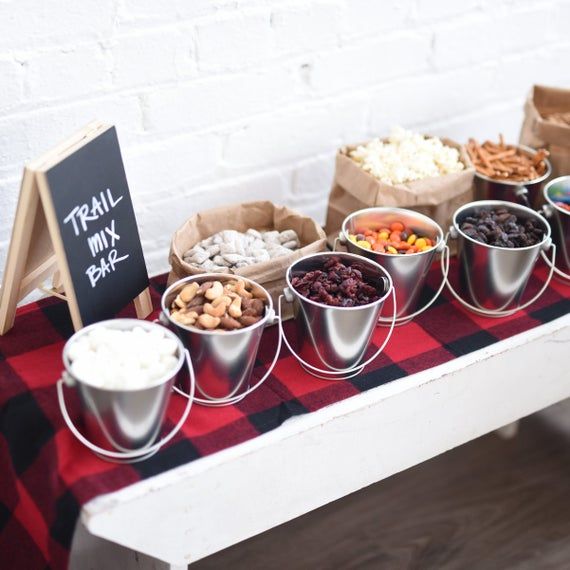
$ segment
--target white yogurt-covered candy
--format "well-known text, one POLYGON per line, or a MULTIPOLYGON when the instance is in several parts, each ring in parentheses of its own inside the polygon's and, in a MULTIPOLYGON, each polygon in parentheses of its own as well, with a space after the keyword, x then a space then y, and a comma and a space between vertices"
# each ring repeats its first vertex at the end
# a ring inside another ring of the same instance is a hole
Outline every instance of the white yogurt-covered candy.
POLYGON ((234 270, 254 264, 269 261, 273 258, 288 255, 302 246, 296 232, 291 229, 281 231, 275 230, 258 231, 250 228, 244 233, 233 230, 223 230, 201 241, 184 253, 183 257, 184 261, 202 270, 210 272, 230 273, 234 270), (207 258, 203 253, 207 252, 207 258))

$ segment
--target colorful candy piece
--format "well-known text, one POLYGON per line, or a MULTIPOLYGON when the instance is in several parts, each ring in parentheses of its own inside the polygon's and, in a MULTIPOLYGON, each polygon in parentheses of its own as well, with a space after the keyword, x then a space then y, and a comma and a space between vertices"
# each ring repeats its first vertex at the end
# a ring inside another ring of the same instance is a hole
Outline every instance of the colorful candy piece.
POLYGON ((361 247, 379 253, 384 253, 394 255, 411 254, 430 250, 435 245, 435 241, 426 236, 422 236, 415 233, 411 228, 407 228, 402 222, 397 221, 392 223, 387 227, 382 227, 375 229, 363 227, 358 227, 357 232, 353 234, 349 234, 349 238, 352 242, 361 247))

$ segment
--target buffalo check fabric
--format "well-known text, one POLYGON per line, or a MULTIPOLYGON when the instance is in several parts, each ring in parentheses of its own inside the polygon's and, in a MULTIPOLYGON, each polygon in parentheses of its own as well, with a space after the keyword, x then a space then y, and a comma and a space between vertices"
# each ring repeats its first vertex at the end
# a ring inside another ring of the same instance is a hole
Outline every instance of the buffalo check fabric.
MULTIPOLYGON (((0 567, 13 569, 62 568, 67 567, 74 528, 83 504, 99 495, 117 490, 180 465, 245 441, 276 428, 291 416, 311 412, 364 391, 446 362, 567 314, 570 309, 570 287, 555 281, 530 309, 502 319, 478 317, 464 310, 447 294, 442 295, 430 309, 410 323, 397 328, 384 353, 358 376, 348 381, 328 381, 316 379, 303 371, 292 356, 284 349, 273 373, 265 384, 239 404, 223 408, 206 408, 195 405, 181 433, 167 446, 151 459, 131 465, 116 465, 99 459, 81 445, 65 427, 57 404, 55 384, 62 370, 61 354, 64 342, 73 332, 66 304, 54 299, 43 300, 19 309, 14 329, 0 340, 0 567)), ((255 374, 262 375, 276 345, 277 327, 271 327, 264 333, 255 374)), ((185 401, 174 395, 169 404, 167 428, 172 427, 182 413, 185 401)), ((537 269, 530 280, 526 295, 535 293, 547 275, 544 269, 537 269)), ((165 281, 165 276, 152 280, 153 305, 158 308, 165 281)), ((438 283, 439 271, 433 268, 424 294, 427 300, 438 283)), ((385 327, 377 327, 369 354, 381 343, 388 331, 385 327)), ((78 399, 68 392, 67 397, 71 415, 76 421, 79 416, 78 399)), ((134 316, 128 309, 120 316, 134 316)), ((291 332, 291 322, 284 329, 291 332)))

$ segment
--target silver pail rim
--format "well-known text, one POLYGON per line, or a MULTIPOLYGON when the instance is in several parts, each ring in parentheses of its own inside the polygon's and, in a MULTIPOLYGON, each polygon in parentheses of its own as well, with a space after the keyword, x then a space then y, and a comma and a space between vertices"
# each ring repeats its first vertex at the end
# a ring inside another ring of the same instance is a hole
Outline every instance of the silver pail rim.
POLYGON ((549 189, 556 184, 562 181, 567 181, 570 188, 570 175, 564 175, 550 180, 543 188, 543 195, 548 204, 559 212, 566 216, 570 216, 570 211, 563 208, 557 205, 549 195, 548 192, 549 189))
POLYGON ((304 256, 293 262, 288 268, 285 275, 288 289, 296 296, 300 298, 305 302, 321 308, 336 309, 344 311, 355 311, 373 307, 384 302, 390 294, 394 286, 392 279, 388 271, 375 261, 365 257, 347 252, 338 252, 329 251, 325 252, 319 252, 304 256), (323 258, 330 257, 335 256, 344 259, 348 258, 360 263, 368 264, 381 272, 388 282, 387 290, 383 296, 377 300, 371 303, 350 307, 344 307, 329 305, 311 300, 297 292, 295 288, 292 286, 290 278, 292 269, 299 263, 308 259, 320 257, 323 258))
MULTIPOLYGON (((396 207, 371 207, 356 211, 352 213, 344 219, 341 231, 348 242, 349 236, 347 229, 348 224, 354 217, 368 213, 402 213, 402 215, 411 216, 430 224, 434 227, 438 234, 438 242, 430 249, 425 251, 408 254, 404 257, 420 256, 426 254, 433 253, 444 240, 444 234, 442 228, 430 217, 415 211, 409 209, 396 207)), ((400 255, 378 252, 364 248, 353 242, 352 243, 362 251, 372 253, 379 256, 384 256, 391 259, 398 259, 400 255)))
MULTIPOLYGON (((546 165, 546 170, 544 174, 537 178, 529 180, 518 181, 502 180, 489 177, 479 172, 475 168, 475 177, 479 178, 486 181, 515 187, 534 185, 544 181, 549 177, 552 171, 552 167, 550 162, 546 156, 543 160, 546 165)), ((529 153, 532 156, 536 155, 538 151, 525 145, 517 144, 510 145, 529 153)))
POLYGON ((63 349, 62 358, 66 372, 70 376, 78 383, 103 391, 111 393, 130 392, 140 392, 163 385, 176 376, 180 370, 184 362, 185 356, 184 348, 179 338, 169 329, 155 322, 131 318, 117 318, 97 322, 83 328, 72 335, 67 341, 63 349), (167 373, 151 383, 141 387, 109 388, 95 384, 78 376, 71 371, 71 360, 69 357, 69 348, 73 342, 95 329, 100 327, 104 327, 122 330, 131 330, 136 327, 140 327, 146 330, 159 330, 167 337, 175 341, 177 345, 177 366, 167 373))
POLYGON ((467 203, 456 210, 453 216, 452 222, 454 228, 461 237, 477 245, 490 249, 515 252, 520 251, 524 251, 542 247, 550 240, 551 232, 551 228, 546 219, 534 210, 530 208, 517 203, 503 200, 481 200, 467 203), (516 210, 524 212, 531 217, 540 221, 546 230, 543 237, 542 241, 530 246, 511 248, 486 244, 476 240, 468 236, 460 229, 457 218, 463 212, 468 209, 473 207, 490 208, 504 207, 510 210, 516 210))
POLYGON ((266 325, 268 319, 272 318, 274 314, 272 298, 266 289, 261 285, 255 281, 240 275, 223 273, 202 273, 186 277, 175 282, 166 289, 161 298, 161 311, 167 318, 170 324, 181 329, 200 335, 204 335, 208 336, 213 335, 217 336, 221 335, 225 336, 238 335, 266 325), (257 323, 243 328, 230 331, 217 329, 212 331, 202 330, 188 326, 183 325, 173 320, 170 315, 170 311, 166 304, 166 299, 172 292, 183 284, 199 280, 198 279, 205 281, 210 280, 226 281, 231 279, 236 280, 242 280, 259 289, 263 292, 266 297, 266 307, 265 314, 257 323))

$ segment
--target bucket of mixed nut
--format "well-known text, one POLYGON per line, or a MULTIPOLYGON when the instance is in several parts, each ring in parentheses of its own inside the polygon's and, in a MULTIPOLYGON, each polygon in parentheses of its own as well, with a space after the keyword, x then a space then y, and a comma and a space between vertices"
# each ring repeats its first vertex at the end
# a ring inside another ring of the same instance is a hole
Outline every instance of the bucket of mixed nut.
POLYGON ((458 276, 460 293, 456 291, 449 278, 447 284, 449 291, 463 306, 480 315, 494 317, 508 316, 529 306, 537 300, 547 288, 553 275, 556 248, 551 239, 551 228, 547 221, 535 211, 527 207, 507 201, 487 200, 473 202, 462 207, 455 213, 448 237, 458 241, 458 276), (550 269, 547 279, 534 297, 522 304, 522 298, 539 255, 551 249, 550 269))
POLYGON ((296 259, 326 249, 326 237, 321 227, 312 219, 286 207, 276 205, 268 201, 258 201, 217 208, 196 214, 176 231, 172 239, 169 259, 172 268, 168 280, 168 284, 192 275, 211 273, 234 275, 252 280, 265 288, 275 303, 285 284, 285 273, 289 265, 296 259))
POLYGON ((359 373, 383 351, 391 336, 395 322, 394 311, 391 327, 383 343, 372 356, 365 357, 385 301, 391 295, 395 304, 394 288, 391 277, 385 269, 373 261, 350 253, 326 252, 307 256, 293 263, 287 271, 287 286, 279 300, 280 307, 284 299, 294 307, 296 331, 296 343, 292 344, 286 336, 280 320, 280 332, 284 343, 305 370, 317 377, 329 380, 337 380, 349 378, 359 373))
MULTIPOLYGON (((277 361, 281 345, 280 335, 274 358, 266 373, 252 385, 251 378, 264 328, 276 320, 272 300, 267 290, 252 280, 225 274, 214 274, 210 273, 191 276, 174 283, 162 295, 160 321, 176 333, 190 353, 196 377, 196 403, 208 406, 223 406, 237 403, 263 383, 271 373, 277 361)), ((178 386, 178 390, 186 394, 185 386, 178 386)))

